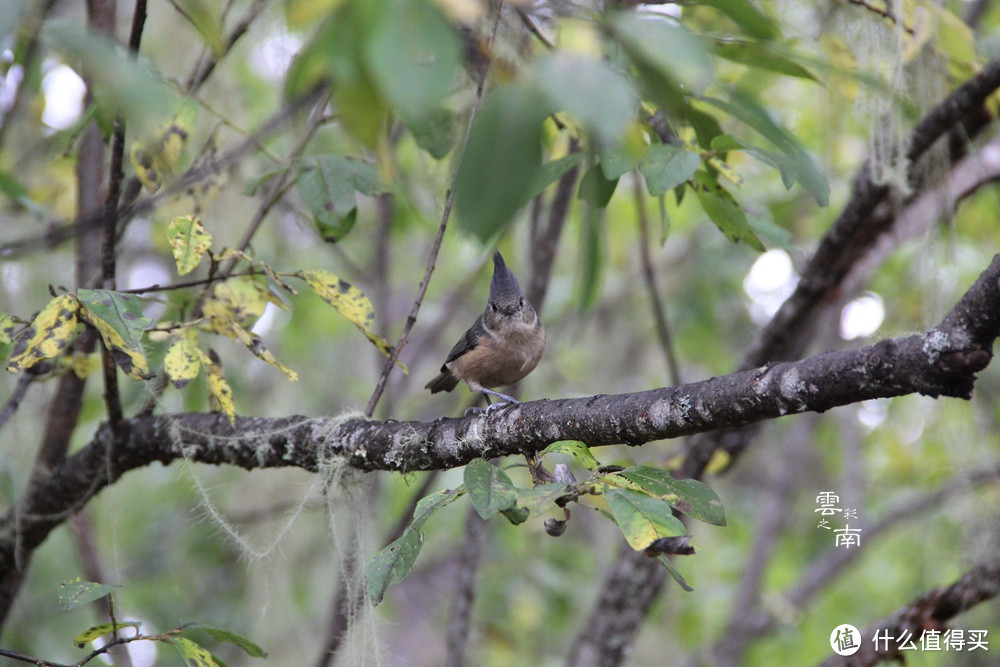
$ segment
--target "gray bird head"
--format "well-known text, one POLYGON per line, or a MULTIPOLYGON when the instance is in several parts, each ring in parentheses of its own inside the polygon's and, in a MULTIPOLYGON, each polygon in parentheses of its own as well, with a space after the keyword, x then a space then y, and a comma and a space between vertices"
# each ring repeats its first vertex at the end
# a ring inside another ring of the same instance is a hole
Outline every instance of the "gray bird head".
POLYGON ((490 303, 508 315, 512 314, 524 304, 523 294, 517 279, 507 266, 499 251, 495 251, 493 258, 494 264, 494 271, 491 282, 489 299, 490 303))

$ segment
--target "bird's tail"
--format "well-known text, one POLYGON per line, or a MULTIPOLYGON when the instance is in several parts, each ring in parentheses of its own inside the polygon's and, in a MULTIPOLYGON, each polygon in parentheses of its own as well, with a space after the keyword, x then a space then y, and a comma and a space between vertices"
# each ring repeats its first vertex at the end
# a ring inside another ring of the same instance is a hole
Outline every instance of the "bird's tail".
POLYGON ((457 386, 459 380, 449 370, 443 369, 441 373, 425 385, 425 389, 430 389, 431 393, 437 393, 442 391, 449 392, 457 386))

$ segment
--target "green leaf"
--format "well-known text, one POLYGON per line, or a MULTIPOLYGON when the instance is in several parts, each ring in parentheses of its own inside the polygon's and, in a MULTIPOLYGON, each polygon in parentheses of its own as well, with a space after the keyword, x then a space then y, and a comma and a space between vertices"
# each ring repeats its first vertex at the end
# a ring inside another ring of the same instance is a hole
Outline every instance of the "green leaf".
POLYGON ((76 334, 77 318, 80 303, 72 295, 66 294, 54 298, 38 313, 28 328, 21 332, 11 352, 11 356, 6 366, 7 370, 13 373, 32 367, 38 362, 58 356, 76 334))
POLYGON ((714 137, 710 144, 713 151, 720 152, 726 152, 736 150, 746 153, 778 170, 786 189, 794 184, 797 171, 794 159, 783 153, 779 153, 751 145, 736 137, 724 134, 714 137))
POLYGON ((138 630, 142 623, 138 621, 121 621, 113 623, 104 623, 97 625, 91 627, 74 637, 73 641, 77 646, 82 648, 87 644, 103 636, 124 628, 132 628, 138 630))
POLYGON ((221 667, 213 655, 206 649, 191 640, 184 637, 170 638, 170 641, 177 649, 185 663, 189 667, 221 667))
POLYGON ((702 40, 684 27, 678 25, 666 17, 632 12, 621 12, 614 15, 609 22, 609 28, 633 60, 653 70, 666 80, 681 83, 687 90, 701 92, 713 79, 713 68, 709 54, 702 40))
POLYGON ((341 240, 353 227, 356 217, 356 193, 371 195, 380 191, 376 166, 362 160, 341 155, 320 155, 303 158, 298 179, 298 191, 303 201, 313 214, 314 220, 324 240, 335 242, 341 240))
POLYGON ((765 250, 764 246, 751 230, 745 213, 742 208, 732 195, 719 184, 714 178, 704 171, 699 170, 695 175, 697 185, 695 189, 700 203, 708 216, 724 234, 734 242, 742 241, 761 252, 765 250))
POLYGON ((82 29, 77 21, 66 18, 57 18, 46 22, 42 32, 43 41, 67 57, 74 68, 88 78, 99 104, 110 116, 121 115, 126 118, 130 129, 137 136, 145 136, 160 123, 169 118, 179 106, 180 98, 144 59, 130 57, 125 49, 100 34, 82 29))
POLYGON ((475 459, 466 466, 464 474, 464 482, 473 504, 477 512, 484 520, 490 518, 493 514, 507 510, 513 507, 517 500, 516 489, 509 477, 503 470, 482 459, 475 459))
POLYGON ((800 143, 789 131, 774 120, 767 111, 749 95, 741 91, 733 91, 728 101, 710 97, 700 99, 730 114, 752 127, 763 136, 773 143, 790 159, 786 166, 790 169, 795 178, 820 206, 826 206, 829 199, 829 185, 821 173, 817 164, 800 143))
POLYGON ((525 522, 530 516, 530 510, 520 505, 515 505, 499 512, 513 525, 519 525, 525 522))
POLYGON ((225 53, 226 47, 220 15, 216 7, 216 3, 205 0, 173 0, 183 11, 183 15, 202 36, 215 58, 221 58, 225 53))
POLYGON ((819 79, 808 69, 791 58, 775 50, 773 45, 757 42, 737 40, 718 41, 713 48, 715 54, 728 60, 750 67, 786 75, 813 80, 819 83, 819 79))
POLYGON ((185 629, 185 635, 190 630, 195 630, 207 633, 210 637, 216 641, 233 644, 239 647, 252 657, 261 658, 267 657, 267 653, 258 645, 252 641, 236 633, 226 630, 199 624, 194 624, 185 629))
POLYGON ((552 453, 561 453, 570 455, 583 467, 592 471, 600 467, 600 463, 594 456, 589 447, 582 442, 571 440, 559 441, 549 444, 541 453, 542 455, 552 453))
POLYGON ((67 611, 77 608, 92 601, 100 599, 114 592, 120 586, 85 581, 78 578, 60 584, 59 595, 60 608, 67 611))
POLYGON ((676 479, 665 470, 649 466, 637 466, 622 471, 618 474, 633 482, 647 493, 668 502, 673 508, 694 518, 714 525, 725 526, 726 522, 724 510, 721 500, 713 490, 702 482, 692 479, 676 479))
POLYGON ((769 241, 775 246, 790 251, 793 249, 791 245, 792 233, 788 230, 768 219, 748 213, 746 215, 748 224, 756 236, 761 237, 769 241))
POLYGON ((46 215, 46 208, 33 200, 28 191, 13 175, 6 171, 0 170, 0 191, 10 199, 26 209, 36 215, 42 216, 46 215))
POLYGON ((285 95, 296 100, 326 81, 333 84, 334 106, 337 117, 351 134, 370 147, 375 146, 382 131, 387 111, 378 86, 372 77, 365 55, 370 37, 384 10, 383 3, 352 0, 346 0, 338 3, 327 19, 295 59, 285 77, 285 95))
POLYGON ((668 571, 677 583, 687 592, 691 592, 695 589, 689 586, 681 574, 674 566, 666 555, 661 555, 656 558, 668 571))
POLYGON ((611 513, 618 524, 630 546, 637 551, 642 551, 658 538, 677 536, 686 534, 686 530, 679 520, 673 516, 669 503, 641 492, 626 489, 608 488, 604 494, 609 506, 611 513))
POLYGON ((410 118, 404 119, 417 144, 437 159, 442 159, 450 152, 453 144, 453 115, 448 109, 440 108, 431 111, 418 118, 410 118))
POLYGON ((613 146, 619 143, 625 130, 634 117, 637 106, 637 100, 630 84, 623 74, 603 61, 565 52, 544 55, 536 61, 535 70, 541 92, 555 111, 564 110, 582 122, 596 137, 601 145, 613 146))
POLYGON ((537 515, 550 511, 556 507, 555 502, 559 498, 576 491, 577 486, 556 482, 549 482, 525 489, 517 488, 517 503, 515 507, 525 511, 532 515, 537 515))
POLYGON ((620 177, 638 167, 645 152, 645 146, 642 154, 635 154, 622 147, 606 150, 602 149, 600 152, 600 160, 599 164, 605 178, 609 181, 617 181, 620 177))
POLYGON ((142 350, 141 339, 144 331, 152 322, 141 313, 145 302, 137 296, 108 290, 98 290, 78 289, 77 296, 82 305, 81 316, 95 327, 101 335, 116 364, 128 375, 136 379, 146 379, 153 377, 142 350))
POLYGON ((604 261, 604 250, 603 227, 602 222, 597 211, 593 209, 587 209, 582 221, 581 228, 580 282, 578 300, 581 311, 585 311, 592 307, 598 296, 604 261))
POLYGON ((460 51, 456 30, 433 4, 424 0, 388 0, 380 13, 366 46, 365 54, 373 79, 378 85, 382 96, 406 118, 424 118, 439 108, 442 99, 449 94, 460 60, 460 51))
POLYGON ((687 181, 694 173, 701 163, 701 156, 697 153, 672 144, 655 144, 650 147, 645 158, 640 165, 640 171, 644 176, 649 194, 653 196, 658 196, 671 189, 687 181))
POLYGON ((541 176, 541 122, 549 113, 547 107, 534 89, 518 84, 497 87, 485 102, 473 126, 465 153, 458 168, 455 187, 455 204, 459 217, 459 226, 484 243, 498 234, 522 206, 536 193, 541 176))
POLYGON ((700 4, 712 6, 727 16, 750 36, 766 40, 779 37, 780 33, 777 24, 748 0, 699 0, 700 4))
POLYGON ((561 158, 547 162, 540 167, 536 174, 533 184, 522 199, 519 207, 526 204, 539 195, 550 185, 559 179, 582 161, 583 157, 582 153, 572 153, 561 158))
POLYGON ((282 166, 277 168, 266 171, 255 177, 249 179, 245 182, 243 193, 248 196, 255 196, 262 185, 276 176, 284 173, 288 170, 288 166, 282 166))
POLYGON ((422 547, 423 539, 421 532, 423 524, 432 513, 453 502, 464 493, 464 489, 450 490, 446 489, 428 495, 419 502, 414 512, 414 517, 401 536, 383 549, 371 555, 366 564, 365 573, 368 595, 374 606, 381 602, 388 587, 403 580, 411 569, 422 547))
POLYGON ((599 163, 592 165, 585 173, 580 182, 578 197, 593 208, 605 208, 609 202, 618 184, 619 178, 607 179, 599 163))
POLYGON ((173 218, 167 227, 167 236, 177 267, 179 275, 184 275, 192 271, 200 262, 205 253, 211 246, 212 236, 203 226, 198 215, 186 215, 173 218))

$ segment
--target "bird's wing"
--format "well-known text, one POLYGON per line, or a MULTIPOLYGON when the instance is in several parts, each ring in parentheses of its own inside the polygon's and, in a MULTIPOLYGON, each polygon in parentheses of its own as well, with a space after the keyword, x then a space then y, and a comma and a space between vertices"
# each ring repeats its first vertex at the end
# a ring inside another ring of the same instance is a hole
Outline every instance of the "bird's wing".
POLYGON ((480 339, 489 335, 483 324, 483 317, 481 314, 472 326, 465 333, 454 346, 449 353, 445 363, 448 364, 476 347, 480 339))

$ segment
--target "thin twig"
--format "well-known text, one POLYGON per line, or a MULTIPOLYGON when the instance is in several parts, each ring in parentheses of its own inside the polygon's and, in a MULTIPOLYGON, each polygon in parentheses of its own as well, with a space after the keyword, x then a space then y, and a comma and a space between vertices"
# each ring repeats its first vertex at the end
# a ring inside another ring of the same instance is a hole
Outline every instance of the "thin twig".
MULTIPOLYGON (((399 339, 387 358, 376 386, 364 412, 365 416, 371 416, 383 393, 389 376, 393 369, 415 323, 435 265, 454 202, 454 183, 446 195, 441 221, 433 241, 423 277, 418 287, 417 293, 399 339)), ((472 128, 480 106, 489 70, 488 66, 480 78, 472 104, 461 148, 456 157, 456 163, 460 164, 465 154, 472 128)), ((491 46, 495 38, 502 7, 502 3, 497 8, 490 41, 491 46)))
POLYGON ((515 9, 520 19, 525 26, 547 49, 552 50, 555 48, 554 44, 545 36, 527 13, 521 8, 515 6, 515 9))
POLYGON ((674 387, 682 383, 681 378, 666 314, 656 281, 650 249, 649 226, 645 202, 645 194, 642 181, 638 178, 633 178, 634 191, 640 236, 639 241, 640 262, 644 279, 649 296, 653 316, 657 332, 657 339, 665 358, 669 380, 674 387))
POLYGON ((886 0, 886 5, 884 8, 875 6, 867 0, 846 0, 850 3, 862 7, 871 12, 886 19, 895 24, 901 26, 903 30, 912 36, 916 34, 914 28, 905 25, 895 14, 891 8, 893 0, 886 0))
MULTIPOLYGON (((267 215, 275 204, 281 199, 294 182, 291 176, 293 169, 288 169, 279 174, 276 181, 271 187, 270 195, 261 202, 243 235, 236 247, 240 251, 245 251, 267 215)), ((289 155, 289 162, 294 165, 298 161, 314 135, 325 120, 323 111, 330 97, 329 87, 316 106, 307 128, 289 155)), ((229 275, 239 258, 233 257, 221 269, 221 275, 229 275)))
POLYGON ((220 58, 213 57, 203 64, 199 62, 188 78, 185 89, 192 93, 198 90, 215 69, 221 57, 228 55, 234 45, 248 30, 251 24, 259 15, 268 0, 255 0, 254 4, 249 8, 244 16, 229 33, 225 45, 225 49, 220 58))
POLYGON ((36 375, 29 373, 22 373, 18 378, 17 382, 8 399, 0 409, 0 428, 2 428, 5 424, 16 411, 26 394, 28 389, 36 377, 36 375))

